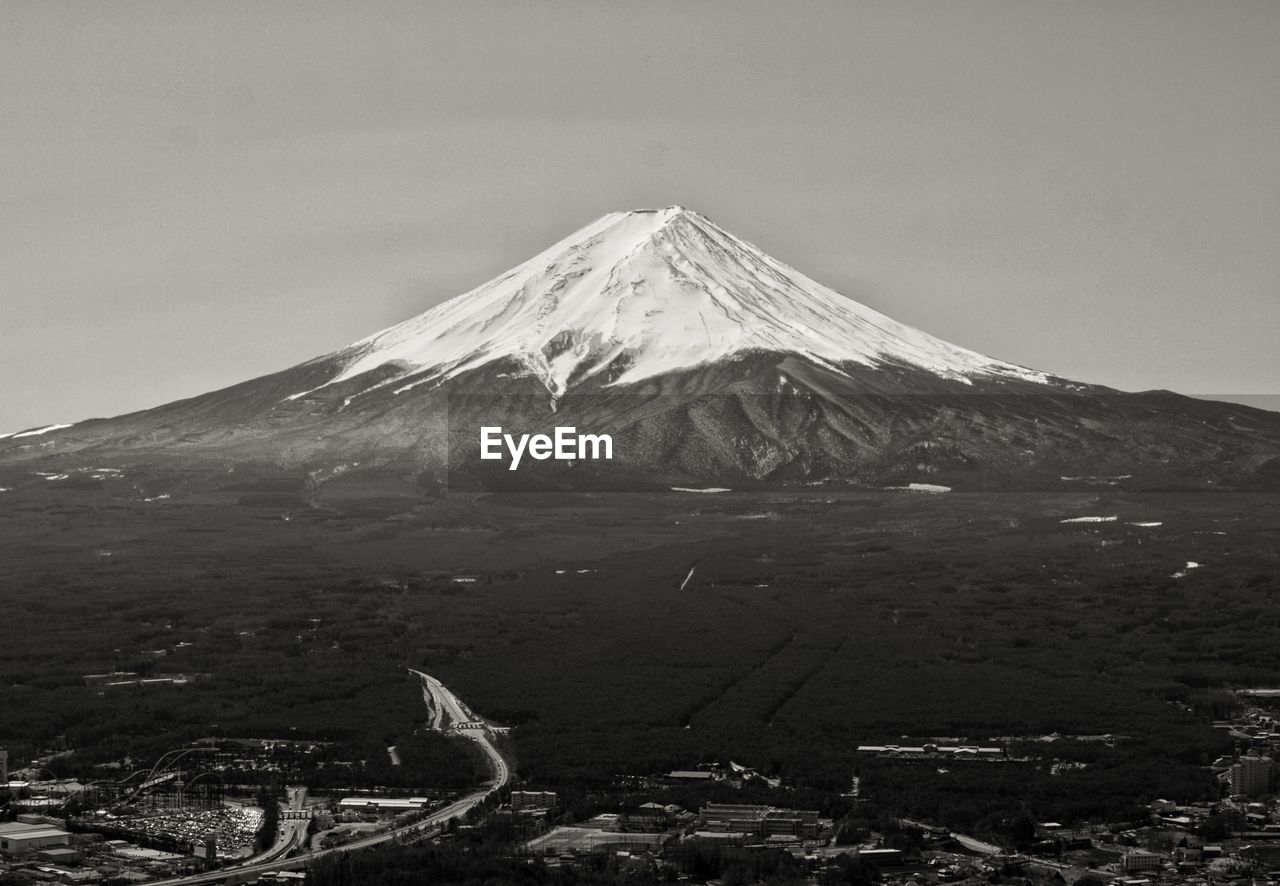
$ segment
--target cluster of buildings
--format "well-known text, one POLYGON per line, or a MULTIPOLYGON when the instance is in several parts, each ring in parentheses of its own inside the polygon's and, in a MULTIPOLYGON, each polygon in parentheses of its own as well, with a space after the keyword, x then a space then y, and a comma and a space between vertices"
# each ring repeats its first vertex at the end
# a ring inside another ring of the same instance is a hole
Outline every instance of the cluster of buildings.
POLYGON ((818 839, 824 824, 816 811, 783 809, 768 806, 708 803, 698 813, 696 837, 714 836, 721 838, 726 834, 739 843, 759 842, 795 842, 818 839))
POLYGON ((1147 823, 1122 829, 1083 825, 1068 827, 1048 822, 1037 826, 1038 841, 1025 861, 1033 868, 1086 871, 1115 886, 1152 886, 1156 883, 1202 886, 1236 880, 1250 880, 1256 886, 1274 882, 1280 871, 1280 804, 1239 798, 1183 805, 1166 800, 1153 801, 1147 823))
POLYGON ((1280 719, 1271 705, 1280 697, 1280 689, 1253 689, 1236 692, 1241 708, 1230 720, 1216 721, 1214 726, 1228 731, 1229 735, 1238 741, 1236 754, 1231 758, 1225 758, 1215 762, 1214 768, 1232 796, 1254 798, 1280 792, 1280 768, 1275 760, 1280 752, 1280 719), (1249 749, 1242 753, 1240 747, 1249 749))
MULTIPOLYGON (((557 827, 523 843, 523 850, 532 854, 570 856, 618 852, 653 854, 672 844, 690 842, 735 846, 779 846, 790 849, 813 843, 830 834, 832 822, 812 810, 797 810, 758 805, 706 803, 697 813, 687 811, 676 805, 650 802, 629 813, 603 813, 578 825, 557 827)), ((512 803, 524 805, 530 800, 514 798, 512 803)))
POLYGON ((551 816, 559 802, 556 792, 546 791, 512 790, 508 803, 493 812, 495 819, 510 821, 514 835, 525 839, 543 833, 548 829, 551 816))
POLYGON ((147 880, 194 872, 204 863, 191 856, 145 848, 123 840, 108 840, 98 833, 74 833, 62 827, 58 820, 34 815, 22 815, 14 822, 0 823, 0 875, 36 882, 68 884, 91 884, 107 881, 143 882, 147 880))
POLYGON ((1169 832, 1157 828, 1148 830, 1140 842, 1144 845, 1123 851, 1116 862, 1106 866, 1114 871, 1114 886, 1148 886, 1156 882, 1193 886, 1247 878, 1255 883, 1267 882, 1268 871, 1273 879, 1280 871, 1280 845, 1258 844, 1234 840, 1220 844, 1188 838, 1175 840, 1170 846, 1169 832))
POLYGON ((420 819, 447 803, 447 793, 434 796, 394 797, 367 795, 346 796, 332 803, 312 807, 305 814, 314 821, 317 833, 316 844, 321 849, 340 845, 361 835, 383 827, 404 825, 420 819))

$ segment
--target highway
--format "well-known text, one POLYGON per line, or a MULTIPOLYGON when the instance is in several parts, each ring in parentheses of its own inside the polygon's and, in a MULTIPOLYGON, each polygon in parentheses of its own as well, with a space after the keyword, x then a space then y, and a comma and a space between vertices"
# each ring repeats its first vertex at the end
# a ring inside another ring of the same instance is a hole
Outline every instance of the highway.
MULTIPOLYGON (((510 781, 510 774, 507 764, 491 741, 488 724, 473 715, 461 701, 437 679, 420 671, 409 669, 410 673, 420 678, 427 693, 434 699, 437 712, 443 710, 452 719, 452 728, 459 734, 478 743, 488 760, 494 776, 487 794, 496 791, 510 781)), ((438 717, 433 720, 433 728, 443 731, 443 724, 435 725, 440 722, 438 717)))
MULTIPOLYGON (((245 865, 252 865, 277 861, 296 848, 305 848, 309 819, 297 819, 281 816, 276 838, 272 846, 258 855, 246 860, 245 865)), ((294 812, 301 812, 305 807, 306 787, 290 787, 285 790, 289 796, 289 804, 284 808, 294 812)))
MULTIPOLYGON (((289 858, 280 857, 303 844, 307 821, 281 821, 284 830, 271 850, 242 864, 203 874, 147 882, 144 886, 199 886, 205 884, 246 882, 268 872, 302 869, 310 862, 321 858, 374 847, 401 838, 422 836, 443 826, 449 819, 462 816, 510 782, 510 769, 490 738, 488 725, 474 717, 462 702, 438 680, 422 672, 410 669, 423 683, 424 696, 433 699, 438 709, 447 712, 456 734, 478 743, 489 762, 494 777, 469 793, 418 822, 367 836, 328 849, 304 851, 289 858), (290 830, 289 825, 301 825, 300 830, 290 830)), ((291 789, 290 809, 297 803, 299 809, 305 797, 305 789, 291 789)))

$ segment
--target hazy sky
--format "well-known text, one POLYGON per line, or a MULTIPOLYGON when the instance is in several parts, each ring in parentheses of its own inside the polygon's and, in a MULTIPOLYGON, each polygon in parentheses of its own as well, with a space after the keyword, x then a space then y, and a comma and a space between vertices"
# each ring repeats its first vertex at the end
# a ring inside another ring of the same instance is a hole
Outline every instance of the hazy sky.
POLYGON ((142 408, 286 367, 346 344, 482 282, 608 210, 683 203, 847 295, 955 343, 1063 375, 1130 389, 1167 387, 1187 392, 1280 393, 1280 2, 1255 2, 625 2, 71 2, 0 2, 0 432, 142 408))

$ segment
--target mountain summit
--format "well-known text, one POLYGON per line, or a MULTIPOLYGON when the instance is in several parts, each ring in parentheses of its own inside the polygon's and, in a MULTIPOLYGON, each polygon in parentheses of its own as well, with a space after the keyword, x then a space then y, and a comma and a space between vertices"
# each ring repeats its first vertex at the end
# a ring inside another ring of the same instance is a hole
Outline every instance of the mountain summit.
POLYGON ((576 382, 601 377, 610 385, 623 385, 756 352, 793 354, 827 367, 905 365, 963 383, 982 376, 1046 382, 1046 375, 996 360, 940 340, 835 293, 687 208, 673 207, 608 213, 532 258, 475 289, 331 355, 341 370, 327 384, 338 383, 391 364, 399 369, 373 389, 390 386, 398 393, 418 385, 439 383, 505 357, 522 364, 559 398, 576 382))
POLYGON ((1128 394, 1071 381, 981 355, 913 328, 832 291, 689 209, 670 207, 608 214, 480 287, 331 354, 233 387, 126 416, 41 428, 0 439, 0 469, 48 466, 29 476, 70 477, 87 465, 174 466, 189 474, 202 466, 302 473, 314 484, 373 471, 430 484, 509 488, 517 476, 480 457, 481 428, 501 427, 517 434, 539 434, 561 425, 612 437, 614 457, 606 464, 532 463, 518 484, 578 488, 648 488, 707 483, 730 486, 816 484, 991 489, 1099 483, 1154 488, 1256 488, 1280 485, 1280 416, 1236 405, 1209 403, 1166 393, 1128 394))

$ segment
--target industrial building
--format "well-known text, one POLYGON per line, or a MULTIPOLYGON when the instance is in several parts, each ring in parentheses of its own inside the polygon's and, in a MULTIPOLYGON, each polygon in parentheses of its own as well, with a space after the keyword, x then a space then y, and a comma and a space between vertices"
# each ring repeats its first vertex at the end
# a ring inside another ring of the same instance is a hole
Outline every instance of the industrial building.
POLYGON ((715 774, 707 771, 691 770, 676 770, 668 773, 663 777, 666 780, 676 782, 708 782, 715 779, 715 774))
POLYGON ((83 861, 84 853, 76 848, 59 847, 49 849, 39 850, 35 855, 36 859, 41 862, 65 866, 74 866, 79 864, 83 861))
POLYGON ((420 810, 429 807, 432 802, 430 798, 421 797, 405 798, 357 797, 348 797, 340 800, 338 806, 341 811, 348 811, 366 813, 377 813, 388 812, 397 813, 420 810))
POLYGON ((725 804, 707 804, 699 811, 698 828, 700 832, 741 834, 762 839, 773 837, 794 837, 800 839, 817 839, 821 826, 818 813, 812 810, 790 810, 764 806, 725 804))
POLYGON ((71 834, 65 830, 43 823, 16 822, 0 824, 0 853, 16 857, 43 850, 70 846, 71 834))

